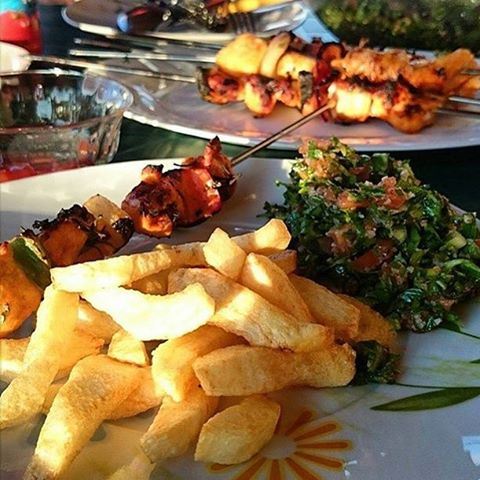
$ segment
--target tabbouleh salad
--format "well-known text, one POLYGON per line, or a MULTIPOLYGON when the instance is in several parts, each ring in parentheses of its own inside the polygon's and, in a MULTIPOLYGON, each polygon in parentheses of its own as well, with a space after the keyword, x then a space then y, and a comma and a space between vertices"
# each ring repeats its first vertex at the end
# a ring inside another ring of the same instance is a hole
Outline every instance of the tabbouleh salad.
POLYGON ((457 213, 444 196, 419 181, 413 173, 408 161, 397 160, 385 153, 366 155, 359 154, 336 139, 323 146, 312 141, 300 151, 303 157, 294 163, 290 175, 290 183, 285 184, 284 205, 265 204, 267 216, 284 219, 292 234, 294 246, 298 251, 300 271, 305 275, 328 284, 336 289, 360 298, 384 315, 399 329, 426 332, 440 326, 455 328, 459 323, 459 317, 451 308, 458 302, 474 295, 480 290, 480 235, 474 213, 457 213))

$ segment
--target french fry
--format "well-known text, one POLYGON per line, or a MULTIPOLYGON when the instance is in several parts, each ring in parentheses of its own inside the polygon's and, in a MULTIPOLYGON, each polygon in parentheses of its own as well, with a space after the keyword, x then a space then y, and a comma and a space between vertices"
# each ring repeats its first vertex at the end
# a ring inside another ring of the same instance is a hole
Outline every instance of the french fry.
POLYGON ((195 359, 208 353, 213 350, 231 345, 242 343, 243 339, 218 327, 207 325, 180 337, 166 341, 157 347, 152 356, 152 372, 156 385, 174 400, 178 402, 184 400, 187 394, 198 382, 193 371, 192 364, 195 359))
POLYGON ((290 280, 304 300, 313 316, 318 323, 331 327, 335 330, 335 336, 343 340, 351 340, 357 335, 359 326, 360 312, 358 308, 331 291, 309 279, 295 275, 289 275, 290 280))
MULTIPOLYGON (((60 360, 59 369, 54 379, 57 380, 67 376, 75 364, 82 358, 99 353, 104 343, 102 339, 93 336, 88 333, 81 330, 74 330, 73 335, 67 340, 67 346, 64 354, 60 360)), ((0 339, 0 379, 7 382, 11 381, 20 374, 23 368, 23 363, 24 355, 29 344, 30 338, 24 338, 22 339, 0 339)))
MULTIPOLYGON (((286 249, 291 241, 291 236, 284 222, 278 219, 271 219, 265 225, 254 231, 230 238, 246 253, 257 253, 265 255, 273 255, 286 249)), ((188 251, 197 263, 191 262, 191 264, 183 266, 206 266, 207 264, 203 254, 203 249, 206 242, 194 242, 172 246, 167 244, 156 245, 155 250, 164 251, 175 249, 180 252, 188 251)))
POLYGON ((164 396, 164 392, 158 389, 154 383, 151 367, 145 367, 140 369, 140 381, 138 387, 131 392, 129 396, 118 405, 107 417, 108 420, 114 420, 131 417, 137 415, 160 405, 164 396))
POLYGON ((211 235, 208 241, 203 248, 205 258, 208 265, 229 278, 236 280, 239 276, 246 258, 246 253, 222 230, 217 228, 211 235))
POLYGON ((108 356, 122 362, 131 363, 140 366, 145 366, 149 364, 149 358, 144 343, 140 340, 138 340, 123 329, 114 334, 108 349, 108 356))
POLYGON ((247 339, 249 343, 256 345, 283 348, 299 351, 315 350, 320 349, 333 342, 333 331, 329 328, 319 324, 301 323, 291 315, 273 305, 256 293, 210 269, 180 269, 169 275, 169 291, 173 292, 181 290, 191 283, 200 283, 215 301, 216 305, 215 315, 209 319, 209 323, 247 339))
POLYGON ((2 338, 0 341, 0 380, 8 383, 10 382, 21 373, 23 366, 23 361, 24 355, 30 340, 30 338, 13 339, 8 339, 2 338))
POLYGON ((27 421, 41 411, 47 391, 58 372, 76 321, 78 305, 78 295, 59 291, 50 285, 44 292, 44 298, 38 310, 36 328, 32 335, 24 355, 22 372, 8 386, 3 392, 0 398, 0 425, 1 429, 19 424, 27 421))
POLYGON ((275 253, 286 249, 291 241, 291 236, 284 222, 278 219, 271 219, 263 226, 255 231, 232 238, 238 246, 247 253, 257 253, 267 255, 275 253))
POLYGON ((48 414, 55 398, 58 393, 60 389, 65 383, 65 381, 59 381, 61 382, 56 382, 51 384, 48 389, 42 408, 42 413, 46 415, 48 414))
POLYGON ((89 303, 84 300, 80 300, 78 310, 78 318, 76 328, 84 331, 95 337, 102 338, 106 344, 110 342, 112 337, 121 327, 107 313, 97 310, 89 303))
POLYGON ((272 261, 279 267, 288 275, 295 272, 297 268, 297 252, 294 250, 286 250, 268 255, 268 258, 272 261))
POLYGON ((240 463, 248 460, 260 450, 272 438, 280 416, 280 405, 265 397, 259 395, 245 398, 240 404, 227 408, 213 416, 203 425, 195 451, 195 460, 200 461, 227 465, 240 463))
POLYGON ((65 267, 59 267, 51 269, 52 283, 56 288, 71 292, 76 292, 129 285, 139 279, 167 269, 183 266, 195 266, 199 263, 197 251, 186 248, 177 248, 173 247, 166 249, 157 249, 150 252, 127 255, 76 264, 65 267))
MULTIPOLYGON (((151 366, 139 369, 140 380, 138 387, 133 390, 128 397, 119 404, 108 416, 105 420, 115 420, 132 417, 158 406, 162 401, 164 394, 156 389, 153 380, 151 372, 151 366)), ((50 385, 41 412, 47 415, 58 392, 65 382, 57 382, 50 385)))
POLYGON ((129 288, 139 291, 143 293, 150 294, 163 295, 167 293, 168 285, 168 276, 171 270, 170 269, 166 270, 163 270, 154 274, 142 278, 130 284, 129 288))
POLYGON ((208 395, 223 396, 237 396, 271 392, 290 386, 332 387, 346 385, 352 380, 355 372, 355 352, 348 344, 340 345, 333 345, 320 351, 306 352, 299 353, 276 350, 262 347, 242 346, 232 346, 214 351, 196 360, 193 366, 196 375, 200 382, 202 387, 208 395))
POLYGON ((369 306, 355 298, 342 294, 340 297, 357 308, 360 312, 359 330, 353 339, 356 342, 371 340, 375 340, 382 345, 392 348, 395 344, 396 338, 396 333, 392 325, 379 313, 374 310, 369 306))
POLYGON ((67 382, 60 389, 55 398, 39 435, 35 452, 24 476, 24 480, 55 479, 62 475, 99 426, 131 393, 138 385, 141 378, 138 367, 116 361, 104 355, 98 355, 85 358, 74 367, 67 382))
POLYGON ((303 299, 296 289, 290 281, 287 274, 270 259, 262 255, 250 253, 246 259, 238 282, 260 295, 268 301, 295 317, 299 321, 308 323, 314 321, 313 317, 303 299))
POLYGON ((183 402, 175 402, 166 396, 153 422, 141 439, 141 447, 149 459, 153 462, 157 462, 182 455, 198 437, 202 426, 215 411, 218 404, 218 398, 206 396, 201 388, 195 387, 183 402))
POLYGON ((106 288, 99 290, 87 291, 82 293, 83 297, 99 310, 107 312, 112 318, 128 332, 139 340, 153 340, 174 338, 194 330, 207 322, 213 316, 215 309, 215 303, 202 286, 191 284, 177 293, 163 296, 155 295, 150 295, 120 287, 106 288))
POLYGON ((108 480, 149 480, 152 473, 155 468, 155 464, 150 462, 147 456, 141 450, 129 463, 125 465, 118 469, 118 470, 108 477, 108 480))

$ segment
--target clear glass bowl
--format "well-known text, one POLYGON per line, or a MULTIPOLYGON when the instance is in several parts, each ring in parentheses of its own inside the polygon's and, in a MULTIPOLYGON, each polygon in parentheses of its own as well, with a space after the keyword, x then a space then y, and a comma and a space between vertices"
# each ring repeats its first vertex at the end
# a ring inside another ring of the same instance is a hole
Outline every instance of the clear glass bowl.
POLYGON ((106 163, 112 159, 118 147, 121 123, 124 111, 131 105, 133 98, 129 90, 118 82, 99 76, 53 69, 22 72, 23 73, 0 75, 0 181, 49 172, 106 163))

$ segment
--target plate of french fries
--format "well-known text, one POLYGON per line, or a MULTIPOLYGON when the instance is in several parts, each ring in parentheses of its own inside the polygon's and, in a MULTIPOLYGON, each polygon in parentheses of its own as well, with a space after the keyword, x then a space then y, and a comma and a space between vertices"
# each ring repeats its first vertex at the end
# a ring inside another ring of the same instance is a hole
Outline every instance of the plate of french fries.
MULTIPOLYGON (((259 217, 264 201, 277 201, 280 195, 274 180, 286 180, 289 161, 258 159, 254 169, 241 165, 238 190, 223 211, 200 226, 175 232, 168 241, 157 242, 138 235, 115 257, 50 269, 51 281, 35 314, 19 331, 0 339, 0 479, 221 479, 230 480, 341 479, 464 479, 478 476, 480 389, 479 355, 480 314, 478 305, 465 306, 464 317, 468 321, 468 337, 444 330, 398 338, 384 317, 356 299, 335 293, 297 273, 297 254, 290 246, 291 235, 283 222, 259 217), (356 372, 355 341, 375 340, 402 353, 400 384, 349 386, 356 372), (450 403, 434 393, 449 389, 450 403)), ((132 180, 149 161, 124 163, 57 173, 0 185, 2 241, 7 240, 36 218, 54 216, 60 209, 99 193, 118 203, 130 189, 132 180)), ((168 168, 175 166, 174 160, 161 162, 168 168)))

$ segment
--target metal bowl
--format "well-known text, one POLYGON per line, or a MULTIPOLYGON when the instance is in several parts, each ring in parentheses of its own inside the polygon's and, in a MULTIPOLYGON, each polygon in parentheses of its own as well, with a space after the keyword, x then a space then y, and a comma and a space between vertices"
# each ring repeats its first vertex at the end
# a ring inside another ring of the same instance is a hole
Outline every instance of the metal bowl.
POLYGON ((124 111, 132 104, 133 98, 129 90, 118 82, 104 77, 54 69, 0 75, 0 179, 9 179, 79 167, 106 163, 111 161, 118 147, 121 123, 124 111))

